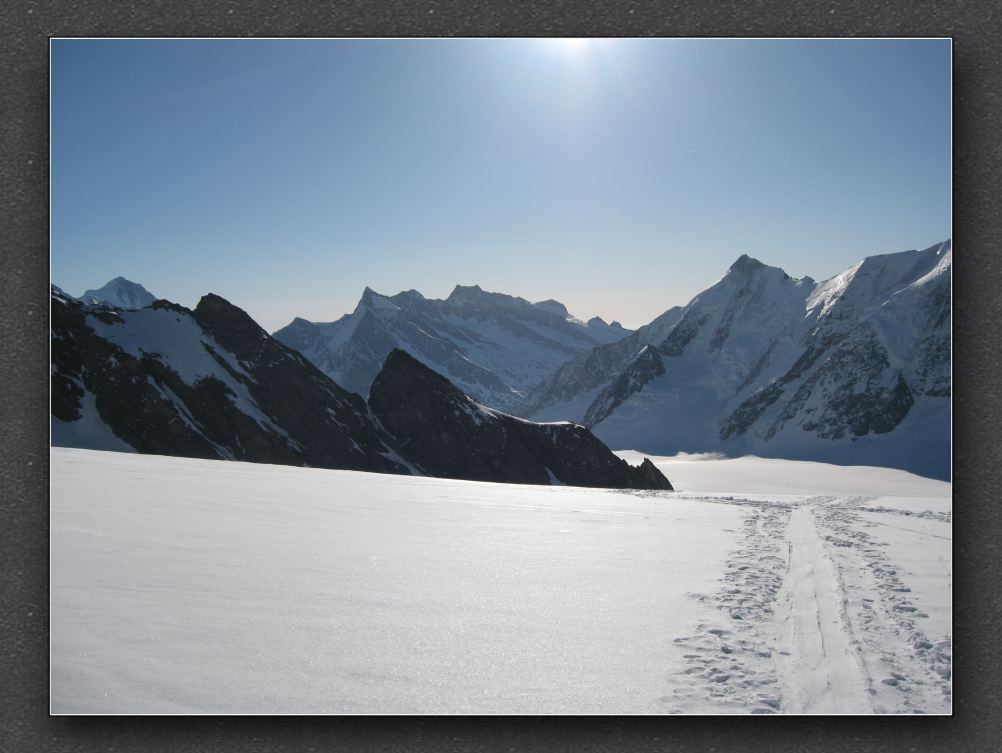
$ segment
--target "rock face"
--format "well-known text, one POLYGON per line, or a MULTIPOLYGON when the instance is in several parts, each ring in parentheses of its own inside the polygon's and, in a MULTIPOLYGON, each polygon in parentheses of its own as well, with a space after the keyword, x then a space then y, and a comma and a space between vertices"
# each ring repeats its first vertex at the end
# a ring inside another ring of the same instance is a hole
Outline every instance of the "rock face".
POLYGON ((154 303, 156 297, 139 284, 130 281, 122 277, 116 277, 100 288, 87 290, 81 297, 81 301, 91 304, 104 304, 124 309, 141 309, 154 303))
POLYGON ((634 448, 654 454, 709 451, 895 467, 939 478, 950 476, 950 287, 953 248, 949 241, 924 250, 870 257, 830 280, 792 279, 781 270, 742 255, 721 280, 681 309, 674 309, 622 341, 576 357, 554 373, 529 397, 527 414, 535 420, 568 419, 582 421, 610 446, 634 448))
POLYGON ((571 316, 561 302, 548 300, 533 304, 521 298, 485 291, 475 286, 458 286, 446 300, 427 300, 415 289, 386 297, 366 288, 354 312, 332 323, 314 323, 299 318, 273 334, 276 339, 302 353, 338 384, 365 397, 390 350, 400 348, 443 375, 481 402, 506 410, 520 412, 526 393, 562 364, 597 345, 619 341, 631 333, 616 323, 611 325, 596 316, 586 323, 571 316))
POLYGON ((273 340, 243 311, 215 295, 204 296, 194 311, 163 300, 136 311, 89 305, 54 291, 52 298, 52 414, 53 444, 101 449, 129 449, 145 453, 401 473, 409 471, 360 398, 339 388, 296 352, 273 340))
POLYGON ((392 350, 372 385, 368 405, 384 427, 394 436, 409 460, 429 475, 475 480, 535 484, 561 484, 598 487, 671 490, 671 484, 648 459, 638 468, 617 457, 584 426, 568 422, 545 424, 534 423, 490 409, 465 394, 444 378, 401 350, 392 350))

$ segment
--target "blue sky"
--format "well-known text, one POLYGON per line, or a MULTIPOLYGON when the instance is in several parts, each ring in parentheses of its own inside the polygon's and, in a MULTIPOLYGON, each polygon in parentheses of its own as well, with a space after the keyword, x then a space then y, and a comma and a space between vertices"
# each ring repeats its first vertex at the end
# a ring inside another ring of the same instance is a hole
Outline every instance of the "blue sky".
POLYGON ((597 314, 636 327, 714 283, 742 252, 799 276, 830 277, 867 255, 929 246, 951 235, 950 43, 946 40, 499 40, 55 40, 52 44, 52 281, 75 295, 121 274, 161 296, 191 307, 207 291, 223 295, 273 331, 297 316, 327 322, 353 309, 365 285, 389 295, 413 287, 429 297, 445 297, 458 282, 538 300, 554 297, 583 319, 597 314))

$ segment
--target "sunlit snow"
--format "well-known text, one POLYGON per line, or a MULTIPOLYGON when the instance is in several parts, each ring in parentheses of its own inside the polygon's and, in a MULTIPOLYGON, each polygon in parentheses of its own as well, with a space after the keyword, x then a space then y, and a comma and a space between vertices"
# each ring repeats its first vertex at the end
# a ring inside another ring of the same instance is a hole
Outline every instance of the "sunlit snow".
POLYGON ((674 493, 510 485, 53 448, 51 459, 51 708, 54 713, 708 713, 948 712, 950 708, 950 486, 897 471, 766 460, 687 457, 654 459, 681 491, 674 493))

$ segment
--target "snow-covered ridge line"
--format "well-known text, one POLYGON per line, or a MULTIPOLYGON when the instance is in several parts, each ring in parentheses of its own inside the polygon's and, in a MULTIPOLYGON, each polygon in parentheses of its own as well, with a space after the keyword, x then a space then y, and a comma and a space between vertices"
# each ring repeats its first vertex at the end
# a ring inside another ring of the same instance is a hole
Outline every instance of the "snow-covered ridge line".
POLYGON ((550 300, 533 303, 521 298, 482 290, 479 286, 457 286, 446 299, 428 299, 413 289, 389 297, 366 287, 354 311, 333 322, 315 323, 299 318, 273 334, 279 341, 304 353, 316 366, 346 388, 365 397, 386 356, 395 347, 406 351, 426 365, 438 371, 482 403, 517 413, 526 393, 563 362, 597 344, 616 341, 628 336, 629 331, 596 317, 585 322, 569 314, 563 304, 550 300))
POLYGON ((950 472, 950 341, 952 242, 946 241, 927 249, 868 257, 846 271, 818 284, 808 276, 797 281, 781 270, 742 255, 722 279, 679 309, 675 309, 618 343, 597 347, 560 367, 529 396, 529 417, 539 421, 561 418, 585 422, 604 441, 614 447, 635 447, 651 453, 721 452, 734 457, 750 454, 854 464, 883 464, 946 479, 950 472))

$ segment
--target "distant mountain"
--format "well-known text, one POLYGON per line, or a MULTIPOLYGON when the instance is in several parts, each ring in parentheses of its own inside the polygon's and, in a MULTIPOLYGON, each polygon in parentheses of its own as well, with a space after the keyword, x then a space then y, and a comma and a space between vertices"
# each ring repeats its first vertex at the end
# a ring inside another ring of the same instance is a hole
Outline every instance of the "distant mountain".
POLYGON ((100 288, 85 291, 80 300, 86 303, 93 304, 102 303, 124 309, 140 309, 150 305, 157 299, 141 285, 119 276, 110 281, 100 288))
POLYGON ((527 413, 536 420, 567 419, 584 422, 609 446, 660 454, 709 451, 897 467, 935 477, 950 476, 950 289, 953 245, 948 241, 925 250, 870 257, 830 280, 792 279, 781 270, 742 255, 721 280, 680 309, 674 309, 619 343, 601 346, 570 361, 541 384, 529 398, 527 413))
POLYGON ((354 312, 332 323, 315 323, 299 318, 273 334, 277 340, 300 351, 335 382, 365 397, 386 356, 395 348, 400 348, 443 375, 480 402, 505 410, 518 411, 524 403, 526 393, 562 364, 600 344, 616 342, 631 334, 616 322, 608 324, 597 316, 586 322, 574 318, 561 303, 549 300, 533 304, 521 298, 484 291, 477 286, 457 286, 446 300, 426 299, 415 289, 386 297, 366 288, 354 312))
POLYGON ((273 339, 243 311, 216 295, 204 296, 193 311, 161 299, 138 311, 77 301, 52 286, 52 443, 60 446, 396 473, 409 473, 520 483, 670 489, 670 484, 649 461, 636 469, 617 457, 582 426, 535 424, 484 408, 446 380, 401 351, 394 349, 376 377, 371 406, 356 394, 345 391, 297 352, 273 339))
POLYGON ((568 422, 544 424, 534 423, 490 409, 461 392, 446 379, 401 350, 393 349, 373 382, 369 402, 373 413, 406 451, 412 462, 433 476, 497 482, 672 490, 671 484, 648 459, 637 468, 617 457, 584 426, 568 422))

